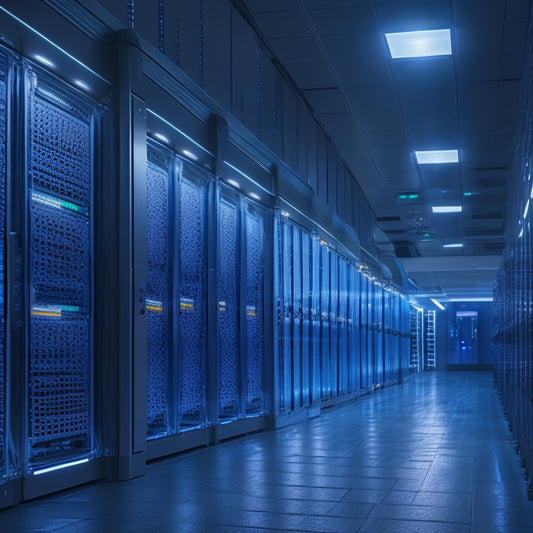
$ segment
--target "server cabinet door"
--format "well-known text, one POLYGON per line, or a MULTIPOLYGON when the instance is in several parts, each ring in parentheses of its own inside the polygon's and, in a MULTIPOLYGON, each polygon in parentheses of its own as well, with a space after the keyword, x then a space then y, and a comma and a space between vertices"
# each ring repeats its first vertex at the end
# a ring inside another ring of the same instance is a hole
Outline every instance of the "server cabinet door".
POLYGON ((279 261, 281 272, 281 278, 282 282, 281 293, 282 298, 280 352, 279 370, 280 380, 280 411, 285 412, 290 412, 292 403, 292 318, 293 313, 292 300, 292 250, 293 246, 292 235, 292 227, 286 219, 282 218, 280 222, 280 228, 279 261))
MULTIPOLYGON (((8 458, 8 418, 7 414, 9 403, 7 393, 8 380, 7 375, 6 339, 5 310, 5 270, 4 261, 6 249, 5 237, 6 231, 6 171, 7 161, 6 157, 7 145, 6 125, 7 121, 7 93, 6 88, 7 62, 4 54, 0 54, 0 486, 12 476, 11 468, 8 458)), ((13 253, 17 253, 18 244, 15 240, 13 253)), ((11 261, 16 261, 16 255, 11 261)), ((15 288, 12 283, 12 293, 15 288)))
POLYGON ((93 108, 63 89, 36 77, 35 73, 31 76, 32 88, 29 98, 27 204, 28 242, 27 246, 30 286, 27 357, 27 442, 26 465, 28 473, 36 473, 47 466, 93 457, 97 453, 93 426, 92 253, 93 108))
POLYGON ((206 189, 202 176, 197 175, 192 166, 184 163, 181 172, 178 189, 179 245, 179 256, 177 277, 179 285, 180 302, 179 323, 179 408, 180 428, 183 430, 204 425, 206 421, 206 400, 207 378, 206 349, 206 245, 205 222, 205 201, 206 189))
POLYGON ((171 361, 170 352, 171 342, 171 284, 169 268, 172 252, 170 248, 171 240, 171 227, 169 219, 170 201, 172 196, 170 188, 172 181, 171 177, 172 159, 169 151, 149 143, 147 154, 147 173, 146 177, 148 277, 146 289, 147 355, 147 435, 148 439, 164 436, 172 432, 171 421, 171 361))
POLYGON ((307 407, 310 403, 310 384, 311 354, 311 306, 311 284, 312 268, 311 245, 311 238, 308 232, 302 230, 302 361, 301 365, 302 393, 302 405, 307 407))
POLYGON ((330 397, 335 397, 338 393, 338 368, 339 346, 338 330, 339 320, 339 255, 333 251, 329 253, 330 259, 330 341, 329 364, 329 381, 330 397))
POLYGON ((239 256, 240 249, 239 226, 239 201, 237 197, 226 193, 219 192, 218 200, 217 241, 217 295, 218 309, 217 318, 218 340, 218 416, 219 420, 230 420, 238 417, 241 411, 241 388, 239 379, 241 368, 240 361, 239 314, 239 256))
POLYGON ((368 280, 364 275, 360 274, 360 322, 361 326, 360 335, 360 342, 361 350, 360 354, 361 362, 361 383, 362 387, 367 387, 370 385, 369 368, 368 325, 368 280))
POLYGON ((320 304, 321 326, 320 371, 321 381, 321 398, 325 399, 329 398, 331 393, 330 360, 330 269, 329 250, 326 245, 320 245, 320 304))
POLYGON ((293 409, 301 408, 302 396, 302 378, 301 373, 302 361, 302 299, 302 266, 301 243, 301 230, 298 226, 293 226, 292 231, 292 271, 291 273, 292 295, 292 376, 293 400, 292 405, 293 409))
POLYGON ((246 359, 245 363, 246 371, 243 376, 247 378, 244 389, 245 393, 245 414, 251 416, 257 415, 263 411, 263 305, 264 283, 263 263, 264 235, 264 211, 256 205, 246 201, 244 210, 245 224, 244 232, 245 236, 245 261, 246 271, 243 277, 244 285, 245 319, 245 347, 246 359))
POLYGON ((321 394, 320 388, 321 386, 321 368, 320 364, 321 348, 321 292, 320 281, 321 277, 320 270, 320 260, 321 248, 318 238, 314 237, 311 240, 311 288, 311 369, 311 403, 319 403, 321 394))
POLYGON ((345 395, 348 391, 348 301, 348 265, 345 259, 341 258, 339 260, 339 307, 338 328, 338 344, 339 348, 338 363, 338 391, 339 395, 345 395))
POLYGON ((352 392, 359 390, 361 381, 360 376, 360 317, 359 308, 360 296, 359 273, 353 265, 349 265, 349 293, 348 310, 349 314, 348 323, 348 342, 349 348, 348 363, 348 383, 349 391, 352 392))

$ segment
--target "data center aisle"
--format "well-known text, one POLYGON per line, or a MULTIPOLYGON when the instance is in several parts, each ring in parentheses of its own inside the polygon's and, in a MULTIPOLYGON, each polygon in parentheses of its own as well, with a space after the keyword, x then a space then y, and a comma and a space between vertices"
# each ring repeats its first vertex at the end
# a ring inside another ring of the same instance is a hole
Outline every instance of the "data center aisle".
POLYGON ((377 532, 512 532, 533 531, 533 502, 527 502, 525 479, 489 373, 458 372, 454 373, 428 373, 412 376, 403 385, 386 389, 349 404, 328 409, 320 417, 276 431, 258 433, 156 462, 150 465, 146 476, 127 482, 99 482, 23 504, 0 512, 0 531, 131 532, 249 532, 254 531, 377 532))

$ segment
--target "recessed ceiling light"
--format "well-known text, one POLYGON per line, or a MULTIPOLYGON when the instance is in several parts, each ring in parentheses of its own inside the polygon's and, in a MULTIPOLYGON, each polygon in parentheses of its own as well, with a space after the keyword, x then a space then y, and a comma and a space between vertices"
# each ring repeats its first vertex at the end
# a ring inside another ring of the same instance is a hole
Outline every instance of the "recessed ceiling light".
POLYGON ((440 30, 431 30, 391 33, 385 33, 392 59, 401 58, 429 57, 433 56, 452 55, 450 29, 442 29, 440 30))
POLYGON ((435 213, 455 213, 462 212, 462 206, 458 205, 454 205, 456 206, 433 206, 432 208, 432 212, 435 213))
POLYGON ((90 88, 86 83, 81 80, 76 79, 75 81, 74 79, 74 84, 80 88, 86 91, 89 91, 90 89, 90 88))
POLYGON ((449 244, 443 244, 443 247, 446 248, 461 248, 464 246, 463 243, 451 243, 449 244))
POLYGON ((54 69, 55 65, 52 61, 42 55, 36 54, 33 56, 35 60, 36 60, 42 64, 47 66, 54 69))
POLYGON ((152 135, 155 137, 155 138, 167 144, 171 143, 170 142, 168 138, 164 135, 160 133, 157 132, 152 135))
POLYGON ((240 189, 240 184, 236 181, 232 179, 227 179, 226 182, 230 185, 236 188, 240 189))
POLYGON ((526 203, 525 210, 524 208, 523 218, 525 219, 527 216, 529 209, 530 204, 530 200, 528 199, 526 203))
POLYGON ((415 151, 415 155, 417 159, 418 164, 431 164, 454 163, 458 163, 458 150, 431 150, 429 151, 415 151))
POLYGON ((430 297, 431 302, 433 302, 439 309, 444 310, 445 308, 442 304, 435 299, 431 298, 430 297))
POLYGON ((249 195, 252 198, 258 200, 262 199, 261 198, 258 194, 254 192, 250 192, 249 195))

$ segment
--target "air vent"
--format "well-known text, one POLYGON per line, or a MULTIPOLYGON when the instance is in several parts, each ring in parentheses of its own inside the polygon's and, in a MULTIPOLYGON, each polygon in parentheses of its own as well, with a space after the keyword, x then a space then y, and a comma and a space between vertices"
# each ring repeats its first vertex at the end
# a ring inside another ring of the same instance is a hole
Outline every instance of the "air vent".
POLYGON ((402 219, 398 216, 391 216, 389 217, 377 217, 376 220, 378 223, 381 222, 400 222, 401 220, 402 219))
POLYGON ((393 245, 397 256, 400 257, 420 257, 421 254, 415 244, 410 241, 406 240, 399 241, 393 241, 393 245))
POLYGON ((471 220, 503 220, 504 216, 503 213, 486 213, 482 214, 473 214, 471 218, 473 219, 471 220))
POLYGON ((498 254, 502 253, 504 248, 504 243, 485 243, 483 246, 484 251, 486 252, 498 254))

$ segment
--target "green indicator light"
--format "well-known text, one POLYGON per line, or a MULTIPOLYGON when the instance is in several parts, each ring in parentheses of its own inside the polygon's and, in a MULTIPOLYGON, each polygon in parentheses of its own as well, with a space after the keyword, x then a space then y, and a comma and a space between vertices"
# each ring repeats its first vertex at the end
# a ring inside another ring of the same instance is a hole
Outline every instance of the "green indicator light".
POLYGON ((408 198, 407 197, 407 195, 399 195, 398 198, 403 200, 404 199, 408 198))
POLYGON ((72 203, 61 200, 60 202, 59 200, 59 205, 62 207, 78 212, 81 210, 80 207, 79 207, 72 203))
POLYGON ((471 192, 465 192, 464 195, 465 197, 469 197, 473 195, 472 194, 471 192))
POLYGON ((409 197, 407 198, 412 199, 416 199, 418 198, 418 194, 411 194, 407 196, 409 197))

